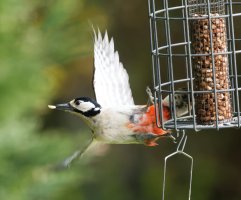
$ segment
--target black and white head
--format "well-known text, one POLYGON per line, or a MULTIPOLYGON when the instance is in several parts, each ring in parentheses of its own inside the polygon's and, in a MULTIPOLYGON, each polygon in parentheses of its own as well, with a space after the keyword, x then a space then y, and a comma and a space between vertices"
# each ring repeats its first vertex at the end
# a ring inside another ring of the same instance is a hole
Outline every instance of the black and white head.
POLYGON ((47 106, 51 109, 54 109, 61 110, 69 112, 80 115, 86 117, 93 117, 97 115, 101 112, 101 106, 94 100, 88 97, 80 97, 75 99, 74 99, 68 103, 59 104, 55 105, 51 105, 47 106))

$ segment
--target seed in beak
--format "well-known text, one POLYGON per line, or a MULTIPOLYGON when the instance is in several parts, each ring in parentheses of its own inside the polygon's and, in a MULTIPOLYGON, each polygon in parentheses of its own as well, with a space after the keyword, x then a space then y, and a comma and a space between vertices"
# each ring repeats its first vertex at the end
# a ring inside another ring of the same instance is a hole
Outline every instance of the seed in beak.
POLYGON ((56 109, 56 106, 52 105, 48 105, 49 108, 52 109, 56 109))

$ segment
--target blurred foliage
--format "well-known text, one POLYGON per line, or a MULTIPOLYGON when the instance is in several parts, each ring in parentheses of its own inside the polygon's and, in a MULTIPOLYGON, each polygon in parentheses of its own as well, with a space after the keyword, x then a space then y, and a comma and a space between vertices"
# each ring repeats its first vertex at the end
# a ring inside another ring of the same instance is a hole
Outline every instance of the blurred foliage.
MULTIPOLYGON (((79 95, 92 96, 91 82, 93 59, 93 44, 91 23, 102 30, 108 29, 111 36, 115 35, 115 45, 120 54, 120 58, 127 69, 130 76, 130 81, 136 104, 142 104, 146 102, 145 86, 152 84, 152 80, 147 9, 147 2, 136 0, 108 0, 104 1, 90 0, 34 0, 9 0, 0 2, 0 111, 0 199, 18 200, 39 199, 65 199, 132 200, 161 199, 161 194, 164 156, 175 150, 175 145, 170 140, 162 140, 159 147, 150 148, 139 145, 113 145, 108 153, 104 157, 92 159, 82 159, 68 170, 62 171, 53 170, 53 166, 77 149, 84 145, 90 135, 87 128, 76 117, 62 113, 48 110, 47 105, 56 102, 67 101, 79 95)), ((240 169, 241 167, 239 142, 241 138, 238 130, 210 131, 198 134, 190 134, 186 150, 194 157, 193 189, 192 193, 193 199, 199 200, 208 199, 213 200, 240 199, 241 177, 240 169)), ((168 173, 167 191, 168 199, 186 199, 187 181, 187 171, 183 172, 185 168, 178 159, 171 163, 168 173)), ((178 30, 174 30, 173 35, 178 36, 178 30)))
MULTIPOLYGON (((80 137, 73 134, 69 138, 64 134, 65 130, 42 130, 43 123, 40 116, 47 112, 47 105, 57 94, 59 85, 65 78, 64 72, 70 62, 77 59, 82 55, 87 55, 91 47, 91 29, 88 20, 91 20, 90 15, 94 18, 98 18, 98 23, 102 24, 106 21, 105 16, 100 8, 86 5, 86 1, 67 1, 63 0, 57 1, 35 1, 23 0, 21 1, 11 0, 0 2, 0 88, 1 95, 0 102, 0 119, 1 123, 0 130, 0 199, 64 199, 68 186, 73 186, 82 180, 86 180, 91 170, 85 169, 85 179, 82 173, 77 173, 73 170, 68 170, 64 172, 53 172, 51 168, 77 148, 79 144, 74 144, 75 140, 86 140, 84 134, 80 137), (89 37, 89 41, 85 40, 89 37)), ((72 194, 66 193, 70 199, 72 194)), ((82 196, 81 193, 78 194, 79 200, 82 196)), ((74 199, 76 195, 71 197, 74 199)))

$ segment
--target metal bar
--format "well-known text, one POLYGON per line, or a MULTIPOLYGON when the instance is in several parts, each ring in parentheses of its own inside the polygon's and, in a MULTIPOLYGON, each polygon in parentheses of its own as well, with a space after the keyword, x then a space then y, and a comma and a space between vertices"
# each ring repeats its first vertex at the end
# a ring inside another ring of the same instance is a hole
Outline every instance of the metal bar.
MULTIPOLYGON (((171 72, 170 72, 171 70, 169 66, 170 66, 170 60, 169 56, 170 56, 169 46, 172 44, 168 43, 168 34, 169 36, 168 29, 170 29, 166 26, 168 26, 167 24, 167 20, 164 21, 165 38, 167 48, 165 49, 167 53, 166 54, 167 56, 165 57, 169 58, 167 60, 167 64, 168 68, 167 73, 168 80, 172 79, 171 78, 171 72)), ((170 112, 171 113, 173 113, 173 107, 171 103, 171 98, 169 98, 170 112)), ((166 9, 164 10, 168 9, 168 6, 164 0, 163 3, 163 7, 166 9)), ((167 12, 164 12, 165 18, 166 20, 167 18, 167 12)), ((171 90, 170 88, 172 87, 170 86, 169 85, 169 90, 171 90)), ((164 123, 163 126, 165 126, 165 123, 163 122, 164 123)), ((158 51, 159 53, 159 50, 158 51)))
MULTIPOLYGON (((168 8, 166 12, 167 22, 166 20, 167 24, 167 36, 168 34, 167 40, 169 47, 168 49, 169 53, 169 57, 168 55, 169 60, 169 64, 168 66, 170 70, 170 79, 172 83, 171 85, 172 93, 172 101, 170 105, 172 105, 171 107, 173 110, 174 116, 171 117, 174 117, 175 125, 175 129, 178 130, 177 128, 177 124, 176 119, 177 118, 176 113, 176 104, 174 96, 175 94, 175 88, 174 84, 173 65, 172 54, 171 39, 170 26, 169 17, 169 13, 168 8)), ((168 7, 168 0, 165 0, 165 3, 167 9, 168 7)), ((171 99, 170 97, 169 99, 171 99)))
MULTIPOLYGON (((176 47, 184 45, 183 46, 190 44, 191 44, 191 42, 187 43, 189 42, 186 43, 185 42, 181 43, 177 43, 171 44, 171 47, 176 47)), ((232 54, 232 51, 229 51, 225 52, 219 52, 215 53, 214 51, 214 55, 221 55, 232 54)), ((161 50, 165 50, 169 48, 169 47, 167 44, 166 46, 162 46, 158 48, 158 52, 161 50)), ((200 54, 190 54, 193 56, 208 56, 211 54, 204 54, 198 53, 200 54)), ((154 49, 152 53, 155 54, 156 54, 157 51, 155 50, 154 49)), ((182 54, 183 56, 187 56, 189 54, 182 54)), ((241 50, 237 50, 238 53, 241 53, 241 50)))
MULTIPOLYGON (((159 86, 159 90, 157 94, 158 96, 157 101, 159 102, 155 105, 157 105, 155 108, 155 112, 158 112, 157 118, 156 119, 158 127, 160 127, 164 130, 165 130, 164 123, 163 109, 162 104, 162 98, 163 100, 161 89, 159 86)), ((161 83, 162 81, 161 75, 160 72, 161 67, 160 64, 159 56, 157 54, 156 56, 156 62, 155 64, 156 68, 156 72, 158 83, 161 83)), ((158 36, 156 20, 156 16, 154 13, 153 17, 153 21, 154 35, 155 42, 154 40, 155 46, 156 51, 158 48, 158 36)), ((152 0, 153 10, 153 14, 155 11, 155 2, 156 1, 152 0)), ((155 94, 155 99, 156 97, 156 92, 155 94)))
MULTIPOLYGON (((229 52, 221 52, 215 53, 212 55, 230 55, 234 52, 230 51, 227 51, 229 52)), ((172 54, 172 57, 188 57, 188 54, 172 54)), ((191 54, 192 57, 209 56, 211 54, 191 54)), ((158 53, 159 56, 168 56, 169 54, 158 53)), ((241 52, 241 50, 236 50, 236 54, 240 54, 241 52)))
MULTIPOLYGON (((233 73, 234 75, 233 68, 233 59, 232 55, 233 53, 232 49, 232 45, 229 41, 233 41, 229 38, 231 38, 231 33, 230 18, 229 9, 227 9, 228 4, 226 4, 226 13, 227 13, 229 17, 227 18, 228 20, 226 22, 228 29, 227 33, 228 43, 228 45, 227 43, 229 49, 228 50, 232 53, 228 55, 229 61, 229 70, 230 68, 229 73, 232 74, 228 77, 230 77, 231 86, 233 89, 234 85, 234 78, 233 73)), ((234 92, 231 93, 232 103, 233 111, 237 110, 236 109, 235 100, 234 96, 235 98, 234 92)), ((228 3, 228 0, 226 0, 226 3, 228 3)))
MULTIPOLYGON (((215 16, 211 16, 212 19, 218 18, 222 17, 220 18, 228 18, 229 16, 225 14, 221 14, 223 15, 215 16)), ((180 20, 185 21, 185 18, 179 17, 170 17, 169 20, 180 20)), ((209 16, 205 16, 201 17, 192 17, 188 18, 191 20, 192 19, 207 19, 208 17, 209 16)), ((234 12, 233 17, 237 17, 241 16, 241 13, 235 13, 234 12)), ((159 20, 166 20, 166 19, 165 17, 161 17, 157 16, 156 19, 159 20)))
MULTIPOLYGON (((168 8, 168 11, 171 11, 181 9, 185 9, 190 8, 195 6, 197 5, 192 5, 184 4, 186 5, 173 7, 168 8)), ((166 11, 166 9, 160 9, 162 10, 155 11, 155 13, 156 15, 162 13, 166 11)), ((230 4, 236 5, 241 5, 241 3, 239 2, 233 2, 230 4)), ((204 4, 198 4, 201 6, 202 5, 206 5, 206 3, 202 3, 204 4)), ((230 3, 227 3, 225 4, 229 4, 230 3)), ((200 19, 204 19, 202 18, 201 18, 200 19)), ((200 18, 196 18, 198 19, 200 18)))
MULTIPOLYGON (((193 78, 192 69, 192 61, 191 50, 191 46, 190 42, 188 44, 188 64, 190 76, 190 82, 189 82, 191 90, 192 106, 192 114, 194 119, 193 122, 193 126, 195 130, 195 131, 199 131, 196 128, 196 120, 195 115, 196 117, 195 109, 194 92, 193 78)), ((187 0, 184 0, 185 4, 185 14, 186 18, 185 22, 187 34, 187 41, 191 41, 190 40, 189 23, 188 7, 187 0)))
MULTIPOLYGON (((188 117, 184 119, 180 120, 178 120, 178 128, 181 129, 189 130, 193 130, 194 128, 191 122, 192 121, 187 119, 193 119, 192 118, 192 116, 189 116, 189 118, 188 117)), ((235 120, 228 122, 220 124, 219 127, 221 129, 234 128, 238 128, 239 124, 237 123, 238 119, 238 117, 234 117, 235 120)), ((212 130, 217 129, 216 125, 212 125, 208 124, 210 125, 198 125, 195 127, 199 130, 212 130)), ((173 125, 172 121, 168 121, 168 123, 166 125, 167 128, 172 129, 173 129, 174 125, 173 125)))
POLYGON ((212 65, 213 77, 214 87, 214 97, 215 101, 216 123, 217 131, 219 128, 218 124, 219 124, 218 114, 219 116, 218 111, 218 106, 217 95, 216 80, 216 76, 215 61, 214 57, 213 40, 213 33, 212 28, 211 13, 210 0, 207 0, 208 14, 209 26, 210 34, 209 32, 210 38, 210 45, 211 49, 212 65))
POLYGON ((232 0, 230 0, 229 12, 230 16, 231 33, 232 42, 233 52, 233 63, 235 79, 235 88, 236 92, 235 90, 236 96, 235 94, 237 107, 238 119, 238 128, 240 128, 240 112, 239 97, 238 86, 237 69, 236 52, 236 48, 234 38, 235 38, 234 27, 233 16, 232 12, 233 14, 232 0))
MULTIPOLYGON (((212 93, 215 91, 213 90, 204 90, 206 91, 199 90, 201 91, 196 90, 195 89, 194 94, 205 94, 212 93)), ((216 92, 218 93, 229 92, 236 91, 236 89, 235 89, 229 88, 231 89, 222 89, 221 91, 221 89, 216 92)), ((186 91, 178 90, 174 92, 177 94, 185 94, 187 93, 186 91)), ((172 92, 173 91, 163 90, 163 92, 171 94, 172 92)), ((241 88, 238 88, 238 91, 241 91, 241 88)), ((190 91, 187 92, 189 93, 191 93, 191 91, 190 91)))
MULTIPOLYGON (((153 52, 154 52, 153 37, 153 18, 151 13, 153 12, 153 8, 152 8, 150 0, 148 0, 148 7, 149 15, 150 31, 150 40, 152 56, 151 55, 152 59, 152 65, 153 81, 153 86, 155 89, 156 85, 159 85, 159 82, 158 84, 156 83, 155 66, 155 56, 153 52)), ((157 124, 159 123, 158 120, 159 113, 157 111, 156 113, 156 109, 155 108, 156 123, 157 124)), ((157 103, 156 92, 154 92, 154 100, 155 106, 156 108, 157 103)))

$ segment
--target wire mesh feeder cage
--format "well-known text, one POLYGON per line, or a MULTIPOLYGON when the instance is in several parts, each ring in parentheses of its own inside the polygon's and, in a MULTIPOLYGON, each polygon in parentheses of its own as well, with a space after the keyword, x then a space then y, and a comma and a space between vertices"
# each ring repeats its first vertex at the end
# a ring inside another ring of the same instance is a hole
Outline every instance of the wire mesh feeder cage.
POLYGON ((240 128, 241 124, 240 107, 240 84, 241 77, 239 73, 238 65, 241 59, 237 59, 241 51, 241 40, 236 38, 238 31, 235 30, 235 25, 241 17, 241 3, 230 0, 161 0, 163 1, 148 0, 149 6, 151 45, 156 115, 156 120, 157 126, 163 129, 171 129, 183 133, 175 152, 165 157, 162 200, 166 198, 165 189, 168 160, 180 154, 185 157, 190 161, 188 170, 190 170, 188 199, 191 199, 192 172, 193 170, 193 157, 184 152, 187 137, 184 130, 192 129, 196 131, 207 129, 215 129, 236 127, 240 128), (171 116, 169 120, 164 121, 165 111, 164 106, 165 102, 162 100, 169 94, 169 103, 171 116), (185 115, 178 115, 177 111, 180 101, 177 96, 185 100, 187 106, 185 115))
POLYGON ((241 12, 235 10, 241 10, 241 3, 228 0, 189 0, 171 1, 165 0, 161 1, 149 0, 149 9, 151 40, 153 71, 157 125, 165 129, 183 130, 192 129, 196 131, 204 129, 215 129, 235 127, 240 128, 241 124, 240 109, 240 81, 241 77, 238 70, 238 57, 240 53, 241 40, 236 38, 237 34, 235 28, 236 20, 240 20, 241 12), (175 94, 180 94, 188 98, 188 111, 186 115, 182 116, 177 116, 176 111, 176 101, 174 97, 175 94), (163 97, 170 95, 169 101, 171 112, 171 120, 163 121, 163 97))

